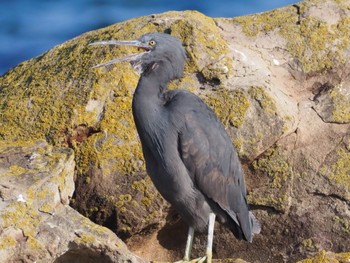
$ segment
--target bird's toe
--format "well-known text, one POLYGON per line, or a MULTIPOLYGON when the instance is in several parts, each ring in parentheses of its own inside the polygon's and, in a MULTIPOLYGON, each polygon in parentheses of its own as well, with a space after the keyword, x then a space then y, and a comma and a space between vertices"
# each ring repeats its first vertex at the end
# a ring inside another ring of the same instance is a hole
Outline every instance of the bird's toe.
POLYGON ((187 259, 180 260, 173 263, 201 263, 208 262, 207 260, 207 256, 202 256, 204 257, 201 257, 194 259, 191 260, 187 259))
POLYGON ((198 258, 193 261, 190 262, 202 263, 207 262, 207 257, 205 256, 198 258))

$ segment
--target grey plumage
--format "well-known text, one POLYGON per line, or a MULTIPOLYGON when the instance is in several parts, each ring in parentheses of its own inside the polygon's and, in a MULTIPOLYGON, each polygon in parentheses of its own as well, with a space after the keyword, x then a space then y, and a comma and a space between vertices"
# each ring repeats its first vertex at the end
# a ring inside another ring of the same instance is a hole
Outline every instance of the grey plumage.
MULTIPOLYGON (((163 197, 172 204, 188 225, 199 231, 203 231, 207 229, 209 213, 214 212, 221 223, 225 224, 234 234, 239 239, 244 239, 251 242, 254 234, 260 232, 260 225, 248 209, 244 176, 238 156, 225 129, 212 110, 197 96, 187 91, 179 89, 169 91, 165 90, 170 80, 181 78, 186 60, 185 50, 178 39, 167 34, 155 33, 144 35, 136 41, 124 41, 99 42, 93 44, 106 44, 129 45, 137 46, 145 51, 136 55, 129 56, 125 59, 117 59, 112 62, 128 60, 141 74, 139 82, 134 93, 132 107, 134 119, 141 142, 147 170, 154 184, 163 197)), ((97 66, 105 66, 107 62, 97 66)))

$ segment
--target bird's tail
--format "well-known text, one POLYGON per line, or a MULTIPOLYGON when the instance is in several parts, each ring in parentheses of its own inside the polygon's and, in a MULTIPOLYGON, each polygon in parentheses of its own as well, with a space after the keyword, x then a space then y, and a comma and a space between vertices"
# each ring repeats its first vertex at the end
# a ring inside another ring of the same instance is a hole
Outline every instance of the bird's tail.
POLYGON ((249 211, 249 216, 251 224, 252 229, 251 231, 253 235, 255 234, 259 234, 261 231, 261 226, 260 224, 252 212, 249 211))

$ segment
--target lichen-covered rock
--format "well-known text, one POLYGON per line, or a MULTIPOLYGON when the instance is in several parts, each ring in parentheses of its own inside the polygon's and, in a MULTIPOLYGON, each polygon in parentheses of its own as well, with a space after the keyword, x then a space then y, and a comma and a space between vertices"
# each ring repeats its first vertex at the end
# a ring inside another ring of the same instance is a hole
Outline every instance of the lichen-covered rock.
POLYGON ((317 103, 314 107, 315 110, 325 122, 341 123, 343 124, 350 123, 350 89, 348 81, 347 83, 341 83, 333 87, 329 85, 326 85, 320 89, 320 91, 313 100, 317 103))
MULTIPOLYGON (((170 88, 181 87, 198 94, 217 114, 225 126, 242 159, 246 175, 249 193, 248 199, 262 225, 262 233, 255 237, 253 244, 239 242, 224 228, 217 226, 214 242, 214 257, 225 258, 239 257, 249 262, 292 262, 315 255, 321 250, 340 252, 350 251, 349 227, 350 173, 349 167, 350 135, 349 119, 350 69, 350 4, 348 0, 308 0, 294 5, 264 13, 230 19, 207 17, 195 11, 170 12, 137 18, 84 34, 52 49, 38 57, 22 63, 0 77, 0 144, 16 141, 46 140, 50 145, 69 147, 74 151, 76 166, 76 190, 71 205, 84 215, 125 237, 130 247, 147 259, 160 260, 174 260, 182 257, 184 239, 174 237, 186 235, 186 228, 158 194, 146 173, 140 145, 131 114, 132 96, 138 77, 127 63, 92 71, 91 66, 134 51, 130 48, 92 47, 87 44, 98 40, 117 39, 134 39, 145 33, 157 31, 169 33, 181 39, 187 51, 188 61, 183 79, 170 83, 170 88)), ((199 236, 194 243, 193 256, 201 256, 205 236, 199 236)), ((6 173, 13 176, 23 173, 23 166, 6 167, 6 173)), ((42 201, 40 210, 49 215, 52 211, 51 201, 42 201)), ((35 223, 36 218, 34 214, 29 218, 35 223)), ((53 195, 51 200, 58 200, 59 196, 53 195)))
POLYGON ((49 146, 44 140, 34 143, 7 145, 0 145, 0 254, 1 262, 97 262, 142 262, 142 260, 132 255, 121 240, 108 229, 95 224, 68 206, 69 200, 74 190, 74 180, 73 182, 75 164, 73 151, 68 148, 61 148, 49 146))
POLYGON ((332 263, 345 263, 350 262, 350 253, 338 253, 327 252, 323 250, 322 250, 315 256, 311 258, 306 259, 296 262, 299 263, 323 263, 327 262, 332 263))

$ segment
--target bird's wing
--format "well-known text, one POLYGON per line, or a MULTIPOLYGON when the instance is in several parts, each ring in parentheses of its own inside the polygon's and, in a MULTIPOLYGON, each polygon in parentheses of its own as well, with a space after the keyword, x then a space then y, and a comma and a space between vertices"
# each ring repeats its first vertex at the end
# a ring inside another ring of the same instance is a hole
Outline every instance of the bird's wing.
POLYGON ((181 98, 175 98, 182 102, 183 108, 178 108, 181 112, 184 120, 179 130, 178 145, 179 154, 189 173, 195 185, 200 192, 220 206, 235 222, 242 230, 246 239, 251 240, 251 221, 248 209, 246 197, 246 191, 243 173, 239 159, 230 139, 223 126, 211 109, 195 95, 191 95, 187 94, 178 94, 181 98))

